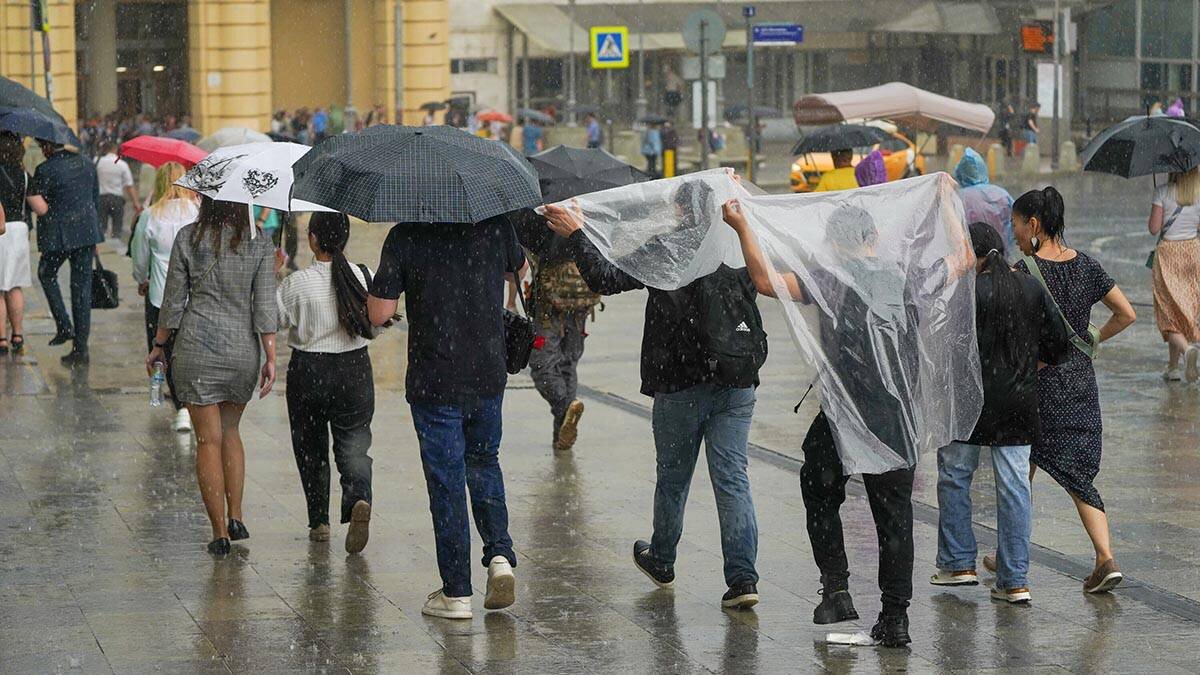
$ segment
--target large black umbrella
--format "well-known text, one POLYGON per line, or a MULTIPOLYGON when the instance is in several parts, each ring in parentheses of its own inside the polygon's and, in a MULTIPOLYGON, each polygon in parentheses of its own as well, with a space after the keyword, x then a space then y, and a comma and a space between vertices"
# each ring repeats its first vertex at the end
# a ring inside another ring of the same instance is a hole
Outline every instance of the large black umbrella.
POLYGON ((61 145, 72 145, 79 148, 82 144, 77 136, 58 115, 49 116, 33 108, 17 108, 0 106, 0 131, 7 131, 22 136, 27 136, 61 145))
MULTIPOLYGON (((754 111, 755 117, 760 119, 777 118, 784 117, 779 109, 773 107, 762 105, 754 105, 754 111)), ((740 119, 747 116, 748 107, 744 104, 738 104, 726 107, 725 112, 726 118, 731 119, 740 119)))
POLYGON ((378 125, 359 132, 330 137, 292 166, 296 177, 292 196, 323 205, 371 222, 478 223, 491 217, 542 204, 537 174, 526 160, 508 144, 480 138, 456 128, 443 126, 421 127, 378 125))
POLYGON ((544 124, 554 124, 556 120, 548 114, 535 110, 526 108, 522 108, 517 111, 518 120, 522 118, 544 124))
POLYGON ((1103 130, 1086 146, 1082 154, 1083 170, 1110 173, 1127 178, 1158 173, 1186 172, 1200 164, 1200 129, 1184 121, 1165 117, 1139 117, 1129 119, 1103 130))
POLYGON ((658 113, 649 113, 639 118, 638 122, 645 124, 652 124, 650 125, 663 124, 671 119, 658 113))
POLYGON ((816 152, 830 152, 840 150, 870 147, 887 139, 889 134, 878 128, 864 125, 850 124, 840 124, 820 128, 805 134, 792 151, 792 155, 801 155, 816 152))
POLYGON ((202 138, 202 134, 197 130, 191 127, 180 127, 172 130, 166 134, 166 137, 194 144, 197 141, 202 138))
POLYGON ((50 102, 23 85, 6 77, 0 76, 0 106, 15 108, 32 108, 52 119, 56 119, 64 125, 69 126, 59 113, 54 109, 50 102))
POLYGON ((429 101, 421 105, 419 109, 426 110, 431 112, 443 110, 448 107, 447 103, 442 101, 429 101))
POLYGON ((542 195, 546 203, 553 203, 584 194, 651 180, 650 176, 623 162, 603 149, 583 149, 559 145, 529 157, 529 162, 537 172, 542 195))

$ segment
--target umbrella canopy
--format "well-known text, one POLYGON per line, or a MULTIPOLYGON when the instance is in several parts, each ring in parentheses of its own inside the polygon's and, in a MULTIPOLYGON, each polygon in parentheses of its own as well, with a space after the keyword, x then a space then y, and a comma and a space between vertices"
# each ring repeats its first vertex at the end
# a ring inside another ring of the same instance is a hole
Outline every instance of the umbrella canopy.
POLYGON ((291 198, 294 177, 292 165, 312 149, 307 146, 295 143, 251 143, 220 148, 212 152, 175 183, 216 200, 250 204, 285 211, 326 211, 331 210, 319 205, 291 198))
POLYGON ((923 120, 934 120, 985 133, 992 127, 996 113, 986 105, 965 102, 929 92, 901 82, 893 82, 879 86, 863 89, 802 96, 794 105, 794 114, 797 125, 829 124, 856 119, 885 119, 917 125, 923 120))
POLYGON ((78 147, 82 144, 75 134, 58 115, 50 116, 34 108, 27 107, 17 108, 0 106, 0 130, 7 131, 20 136, 27 136, 61 145, 72 145, 78 147))
MULTIPOLYGON (((760 119, 777 118, 783 117, 781 111, 773 107, 761 105, 754 106, 754 116, 760 119)), ((739 119, 747 116, 748 107, 744 104, 739 104, 730 106, 725 109, 725 114, 728 119, 739 119)))
POLYGON ((583 149, 559 145, 530 157, 529 161, 538 174, 542 195, 546 203, 553 203, 584 194, 650 180, 649 176, 624 162, 602 149, 583 149))
POLYGON ((662 124, 670 120, 669 118, 663 115, 655 113, 649 113, 639 118, 638 122, 645 124, 662 124))
POLYGON ((492 122, 511 123, 513 120, 512 116, 500 111, 494 110, 487 110, 477 113, 476 119, 481 122, 492 122))
POLYGON ((792 151, 795 156, 815 152, 829 152, 838 150, 869 147, 886 140, 889 136, 882 130, 871 126, 851 124, 841 124, 821 128, 808 133, 802 138, 792 151))
POLYGON ((56 120, 69 127, 60 114, 56 111, 48 100, 36 94, 32 90, 17 82, 8 78, 0 76, 0 106, 15 108, 32 108, 45 115, 56 120))
POLYGON ((202 137, 201 133, 197 130, 191 127, 181 127, 170 131, 166 135, 167 138, 179 140, 189 143, 194 143, 202 137))
POLYGON ((542 204, 537 174, 525 159, 510 145, 476 137, 462 130, 447 126, 419 127, 380 125, 355 133, 334 136, 319 144, 312 153, 296 164, 295 197, 319 203, 370 222, 478 223, 491 217, 542 204))
POLYGON ((534 121, 544 124, 554 124, 556 120, 551 116, 540 111, 526 108, 520 108, 517 113, 518 119, 523 118, 527 120, 534 121))
POLYGON ((440 101, 429 101, 421 105, 419 109, 430 111, 438 111, 446 109, 448 107, 447 103, 440 101))
POLYGON ((1084 171, 1111 173, 1126 178, 1157 173, 1185 172, 1200 164, 1200 129, 1184 121, 1166 117, 1137 117, 1123 121, 1100 132, 1085 148, 1081 155, 1084 171))
POLYGON ((191 167, 203 159, 208 153, 196 146, 184 141, 171 138, 143 135, 131 139, 120 145, 120 156, 144 162, 157 168, 168 162, 173 161, 181 163, 186 167, 191 167))
POLYGON ((245 127, 225 127, 196 143, 199 147, 210 152, 220 148, 259 142, 271 142, 271 138, 264 134, 245 127))

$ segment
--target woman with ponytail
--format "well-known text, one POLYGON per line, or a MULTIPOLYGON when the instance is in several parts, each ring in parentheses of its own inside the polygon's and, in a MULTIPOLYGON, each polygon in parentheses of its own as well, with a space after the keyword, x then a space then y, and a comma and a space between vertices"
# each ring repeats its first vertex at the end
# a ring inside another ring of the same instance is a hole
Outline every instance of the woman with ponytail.
POLYGON ((292 350, 288 371, 287 403, 293 448, 307 504, 310 541, 328 541, 330 534, 328 511, 330 496, 329 438, 332 432, 334 461, 339 472, 342 491, 340 523, 350 523, 345 542, 347 553, 359 553, 367 544, 371 511, 372 460, 368 454, 372 439, 370 427, 374 410, 373 372, 367 346, 376 333, 366 311, 366 294, 372 277, 366 266, 350 264, 344 253, 350 232, 348 216, 338 213, 314 213, 309 222, 308 243, 316 258, 310 266, 287 277, 279 286, 277 297, 281 328, 287 330, 287 341, 292 350))
POLYGON ((967 440, 952 443, 938 451, 938 484, 939 524, 937 572, 930 580, 935 585, 965 585, 978 583, 975 567, 978 551, 972 530, 971 483, 984 446, 989 447, 996 488, 998 548, 996 578, 991 597, 1013 603, 1031 600, 1027 581, 1029 540, 1031 523, 1030 449, 1039 432, 1037 375, 1039 362, 1058 365, 1067 358, 1072 348, 1065 325, 1047 291, 1030 276, 1011 269, 1006 261, 1002 236, 990 223, 976 222, 968 227, 977 261, 976 300, 976 324, 985 401, 977 425, 967 440))
POLYGON ((1123 577, 1112 555, 1108 522, 1101 497, 1093 482, 1099 471, 1102 443, 1102 421, 1093 358, 1100 345, 1129 327, 1137 319, 1133 307, 1112 279, 1094 259, 1065 245, 1064 200, 1054 187, 1024 193, 1013 205, 1014 236, 1026 258, 1017 265, 1043 283, 1071 330, 1069 335, 1075 347, 1062 365, 1047 366, 1038 373, 1038 388, 1041 435, 1031 448, 1031 463, 1052 476, 1070 495, 1095 549, 1095 569, 1083 584, 1087 593, 1107 592, 1119 584, 1123 577), (1092 307, 1101 302, 1113 313, 1098 332, 1089 326, 1092 307))

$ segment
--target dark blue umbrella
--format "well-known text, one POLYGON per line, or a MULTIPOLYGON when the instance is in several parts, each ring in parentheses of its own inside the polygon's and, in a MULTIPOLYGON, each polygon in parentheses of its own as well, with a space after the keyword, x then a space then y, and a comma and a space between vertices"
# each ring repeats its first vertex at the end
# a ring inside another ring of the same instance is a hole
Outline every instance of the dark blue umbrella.
POLYGON ((22 136, 27 136, 61 145, 72 145, 79 148, 82 144, 75 134, 59 116, 51 117, 36 109, 29 107, 0 107, 0 130, 7 131, 22 136))
POLYGON ((1102 131, 1084 148, 1081 159, 1085 171, 1110 173, 1128 178, 1159 173, 1186 172, 1200 164, 1200 129, 1182 120, 1165 117, 1139 117, 1125 120, 1102 131))
POLYGON ((373 222, 478 223, 491 217, 542 204, 538 176, 530 164, 508 144, 474 136, 456 128, 445 126, 418 127, 379 125, 354 133, 337 135, 327 139, 294 164, 293 197, 312 202, 373 222))
POLYGON ((194 143, 202 137, 202 134, 196 129, 189 127, 182 127, 173 130, 167 133, 166 137, 190 143, 194 143))

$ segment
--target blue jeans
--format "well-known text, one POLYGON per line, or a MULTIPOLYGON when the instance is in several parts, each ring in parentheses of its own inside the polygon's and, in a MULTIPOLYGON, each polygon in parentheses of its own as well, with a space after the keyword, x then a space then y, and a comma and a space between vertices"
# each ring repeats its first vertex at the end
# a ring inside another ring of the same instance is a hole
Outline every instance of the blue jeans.
MULTIPOLYGON (((996 489, 998 542, 997 559, 997 588, 1004 589, 1026 587, 1031 527, 1031 491, 1029 477, 1030 445, 1020 446, 992 446, 991 453, 996 489)), ((944 570, 975 569, 977 546, 972 527, 971 481, 979 462, 981 446, 955 442, 938 451, 938 479, 939 527, 937 567, 944 570)))
POLYGON ((469 490, 472 514, 484 545, 483 565, 487 565, 494 556, 504 556, 514 567, 517 563, 508 532, 508 518, 502 472, 497 458, 502 432, 502 394, 459 404, 444 404, 413 402, 410 406, 418 438, 435 532, 437 560, 445 594, 450 597, 463 597, 472 595, 470 564, 470 535, 465 491, 469 490))
POLYGON ((658 562, 668 565, 675 563, 677 545, 682 535, 684 511, 702 439, 706 444, 706 457, 715 495, 720 526, 725 580, 728 586, 759 581, 754 562, 757 554, 758 532, 747 471, 747 443, 755 401, 754 388, 735 389, 713 384, 701 384, 679 392, 655 395, 652 422, 657 458, 657 475, 650 556, 658 562))

